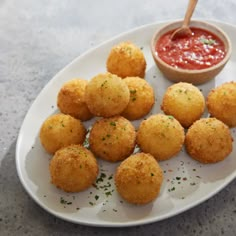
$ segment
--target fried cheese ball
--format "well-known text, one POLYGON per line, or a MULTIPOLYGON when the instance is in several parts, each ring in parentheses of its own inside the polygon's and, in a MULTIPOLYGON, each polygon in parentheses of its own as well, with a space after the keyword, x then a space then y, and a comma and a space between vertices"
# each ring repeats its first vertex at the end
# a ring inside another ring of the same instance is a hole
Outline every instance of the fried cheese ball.
POLYGON ((105 74, 100 74, 96 76, 91 79, 86 87, 85 96, 85 100, 91 113, 97 116, 104 117, 109 117, 113 116, 118 115, 125 109, 129 102, 130 95, 128 87, 122 79, 116 75, 109 73, 103 73, 105 74))
POLYGON ((103 118, 95 122, 90 132, 89 139, 89 145, 91 150, 96 156, 100 158, 111 162, 115 162, 123 160, 129 156, 134 150, 136 142, 136 133, 134 127, 130 121, 121 116, 116 116, 109 118, 103 118))
POLYGON ((161 108, 166 115, 171 115, 175 117, 181 124, 183 127, 187 128, 202 116, 203 113, 205 108, 205 100, 203 95, 199 89, 195 86, 189 83, 181 82, 174 84, 167 88, 163 98, 161 108))
POLYGON ((155 158, 151 155, 146 153, 138 153, 130 156, 120 164, 116 171, 115 176, 115 182, 116 188, 118 192, 127 202, 135 204, 146 204, 156 199, 159 194, 160 190, 163 180, 163 172, 155 158))
POLYGON ((212 116, 220 120, 230 127, 236 127, 236 82, 227 82, 211 90, 207 98, 207 106, 208 110, 211 115, 212 116))
POLYGON ((61 112, 65 114, 68 114, 74 117, 83 121, 90 120, 93 116, 91 112, 90 112, 85 101, 84 97, 86 85, 87 85, 88 81, 81 79, 72 79, 63 84, 63 85, 58 94, 57 99, 57 105, 61 112))
POLYGON ((88 188, 93 184, 97 177, 98 173, 98 165, 96 160, 92 152, 88 150, 84 147, 80 145, 74 145, 76 144, 62 148, 56 152, 52 159, 51 158, 49 169, 50 169, 51 181, 55 186, 67 192, 79 192, 88 188))
POLYGON ((161 161, 169 159, 178 153, 181 149, 184 142, 185 135, 184 130, 180 123, 172 116, 169 116, 162 114, 151 115, 147 120, 142 121, 138 129, 137 136, 137 143, 142 151, 146 153, 149 153, 155 157, 159 161, 161 161))
POLYGON ((48 153, 53 154, 58 150, 63 147, 67 146, 71 144, 81 144, 85 141, 86 130, 84 126, 81 121, 69 115, 61 114, 54 114, 46 119, 43 123, 41 127, 39 136, 42 145, 48 153))
POLYGON ((221 161, 225 159, 232 151, 232 144, 233 140, 229 129, 227 125, 226 125, 221 121, 215 118, 202 118, 194 123, 188 130, 186 135, 185 142, 186 150, 191 157, 196 160, 203 163, 213 163, 221 161))
POLYGON ((130 92, 130 99, 128 105, 122 113, 123 114, 121 115, 130 120, 136 120, 141 118, 149 113, 153 106, 155 101, 155 97, 153 88, 148 84, 148 82, 143 79, 139 77, 126 77, 124 80, 128 87, 130 92))
POLYGON ((143 53, 142 50, 132 43, 130 42, 122 42, 118 44, 114 46, 113 46, 108 56, 106 64, 107 66, 107 71, 108 71, 121 77, 121 78, 136 76, 143 78, 144 78, 145 74, 146 65, 146 61, 143 53))

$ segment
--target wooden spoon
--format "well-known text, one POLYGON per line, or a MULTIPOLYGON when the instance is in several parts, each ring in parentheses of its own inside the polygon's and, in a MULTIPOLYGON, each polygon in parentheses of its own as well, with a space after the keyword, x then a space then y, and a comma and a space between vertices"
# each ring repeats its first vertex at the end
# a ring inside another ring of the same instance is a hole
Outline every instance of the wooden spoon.
POLYGON ((194 10, 196 6, 198 0, 189 0, 189 1, 186 13, 181 27, 177 29, 173 32, 171 36, 171 40, 174 40, 178 38, 190 36, 192 33, 192 32, 189 27, 190 20, 192 16, 194 10))

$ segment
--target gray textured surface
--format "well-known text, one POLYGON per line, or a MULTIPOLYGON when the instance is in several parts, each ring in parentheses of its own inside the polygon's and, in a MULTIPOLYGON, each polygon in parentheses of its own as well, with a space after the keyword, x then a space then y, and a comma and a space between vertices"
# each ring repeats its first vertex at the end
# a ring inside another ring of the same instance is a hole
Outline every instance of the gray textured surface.
MULTIPOLYGON (((151 0, 147 1, 135 0, 103 0, 97 1, 87 0, 69 1, 43 0, 39 1, 27 0, 0 0, 0 135, 0 146, 1 150, 0 157, 0 235, 112 235, 216 235, 236 235, 236 180, 215 196, 202 204, 188 211, 167 220, 143 226, 117 229, 89 227, 68 223, 54 217, 39 207, 28 195, 24 190, 17 176, 15 164, 15 149, 18 132, 24 117, 31 104, 39 92, 53 76, 73 59, 90 48, 124 31, 152 22, 181 18, 188 0, 171 1, 151 0)), ((211 0, 205 1, 201 0, 193 17, 218 20, 236 25, 236 19, 235 15, 236 5, 235 0, 211 0)))

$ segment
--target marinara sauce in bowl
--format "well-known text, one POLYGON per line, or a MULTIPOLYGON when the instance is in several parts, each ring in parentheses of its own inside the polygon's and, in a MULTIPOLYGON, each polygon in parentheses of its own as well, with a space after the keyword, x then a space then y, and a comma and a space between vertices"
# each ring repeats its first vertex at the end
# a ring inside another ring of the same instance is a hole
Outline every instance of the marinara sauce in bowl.
POLYGON ((178 21, 166 25, 155 33, 151 41, 151 47, 152 55, 157 66, 166 78, 174 82, 188 82, 196 85, 204 83, 215 77, 223 68, 229 59, 232 51, 230 39, 223 30, 214 25, 200 21, 191 21, 190 26, 192 33, 192 35, 184 37, 180 37, 173 40, 171 38, 172 33, 179 27, 181 26, 182 22, 178 21))

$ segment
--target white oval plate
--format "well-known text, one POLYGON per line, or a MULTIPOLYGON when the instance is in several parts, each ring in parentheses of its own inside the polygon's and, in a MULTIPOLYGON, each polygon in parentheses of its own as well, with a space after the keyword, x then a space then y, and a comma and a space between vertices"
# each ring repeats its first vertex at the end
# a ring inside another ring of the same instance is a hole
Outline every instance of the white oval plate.
MULTIPOLYGON (((86 191, 75 194, 67 194, 50 184, 49 166, 50 156, 41 147, 38 136, 40 127, 44 120, 50 115, 58 111, 56 104, 57 93, 64 82, 76 77, 88 79, 106 70, 106 59, 112 46, 122 41, 131 41, 142 48, 147 61, 146 80, 155 88, 156 101, 155 106, 149 115, 160 111, 160 105, 164 92, 171 83, 162 76, 154 64, 149 47, 151 37, 158 27, 162 27, 166 23, 157 23, 144 26, 125 33, 95 48, 80 56, 58 73, 44 88, 33 103, 24 120, 18 138, 16 150, 16 164, 19 177, 24 187, 29 194, 39 205, 52 214, 62 219, 76 223, 96 226, 119 227, 139 225, 154 222, 171 217, 195 206, 208 199, 222 189, 236 177, 236 144, 234 140, 234 150, 227 159, 219 163, 210 165, 203 165, 193 160, 185 153, 184 148, 175 158, 160 163, 164 171, 164 180, 159 197, 154 202, 144 206, 137 206, 129 204, 122 200, 116 192, 112 176, 118 164, 107 163, 99 160, 100 172, 106 175, 101 182, 97 183, 97 188, 91 187, 86 191)), ((206 97, 210 89, 224 82, 235 80, 236 70, 236 54, 233 50, 232 57, 222 72, 213 80, 206 84, 198 86, 206 97)), ((217 22, 213 22, 226 31, 232 40, 233 48, 236 48, 236 27, 217 22)), ((230 129, 235 141, 236 139, 236 129, 230 129)), ((85 123, 88 128, 93 120, 85 123)), ((139 121, 135 121, 133 125, 138 126, 139 121)), ((208 116, 207 111, 203 116, 208 116)))

